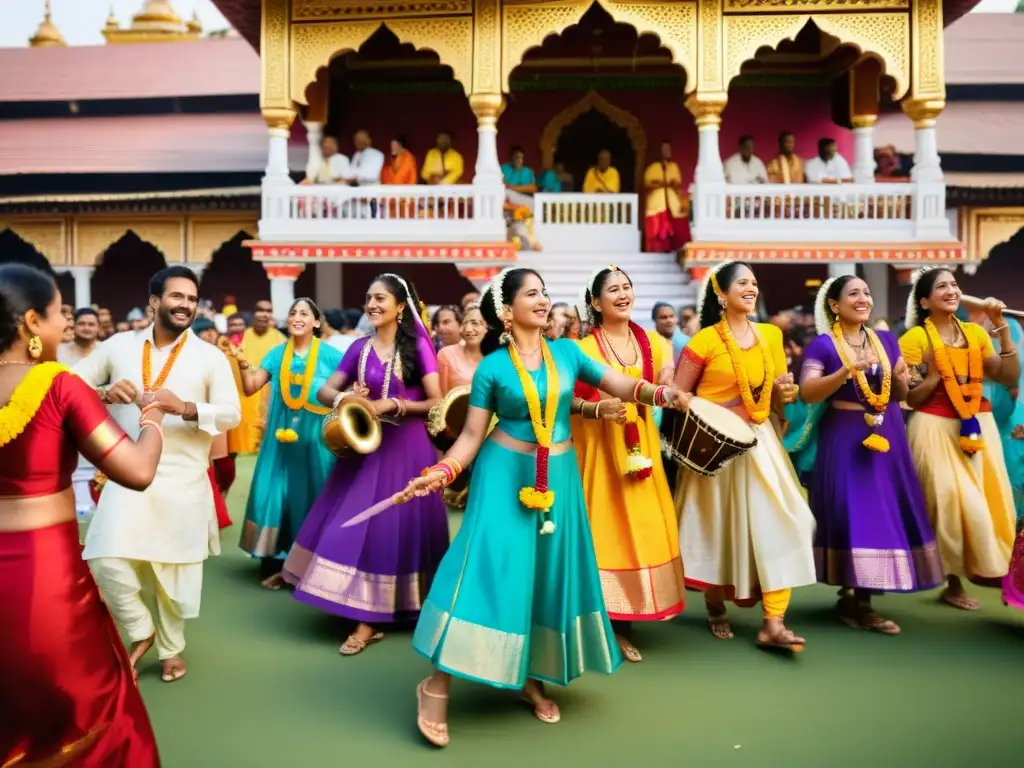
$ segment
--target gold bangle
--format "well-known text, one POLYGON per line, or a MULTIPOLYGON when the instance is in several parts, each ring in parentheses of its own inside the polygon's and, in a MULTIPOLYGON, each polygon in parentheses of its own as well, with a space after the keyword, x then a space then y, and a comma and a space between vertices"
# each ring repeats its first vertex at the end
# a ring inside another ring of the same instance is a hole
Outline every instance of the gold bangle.
POLYGON ((655 385, 648 382, 642 382, 640 386, 637 388, 636 401, 641 404, 648 406, 655 406, 654 400, 657 389, 655 385))

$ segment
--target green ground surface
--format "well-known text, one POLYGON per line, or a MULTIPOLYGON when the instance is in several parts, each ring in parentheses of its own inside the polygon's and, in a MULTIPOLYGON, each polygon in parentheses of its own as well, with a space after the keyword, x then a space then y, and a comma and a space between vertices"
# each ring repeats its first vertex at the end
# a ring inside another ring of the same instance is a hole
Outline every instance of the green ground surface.
POLYGON ((287 591, 271 593, 259 588, 257 568, 236 546, 253 461, 244 460, 229 501, 236 525, 223 533, 224 555, 207 563, 201 618, 188 624, 188 677, 171 685, 161 683, 154 655, 143 669, 141 683, 166 768, 352 766, 388 768, 399 766, 628 766, 1000 766, 1021 765, 1024 748, 1020 726, 1024 709, 1024 615, 1003 607, 995 590, 974 589, 985 607, 973 616, 938 605, 935 593, 881 598, 877 606, 902 624, 903 636, 887 637, 847 629, 833 617, 834 589, 819 587, 798 590, 788 619, 809 640, 807 652, 790 660, 767 654, 751 645, 758 625, 758 610, 734 611, 736 641, 715 641, 705 627, 698 595, 678 620, 638 628, 636 642, 646 656, 642 664, 625 666, 612 676, 587 675, 567 689, 552 689, 564 716, 555 726, 539 723, 510 693, 456 682, 450 714, 451 746, 439 752, 423 744, 415 728, 415 686, 430 666, 412 651, 409 632, 396 632, 358 657, 341 658, 336 650, 347 629, 342 621, 295 602, 287 591))

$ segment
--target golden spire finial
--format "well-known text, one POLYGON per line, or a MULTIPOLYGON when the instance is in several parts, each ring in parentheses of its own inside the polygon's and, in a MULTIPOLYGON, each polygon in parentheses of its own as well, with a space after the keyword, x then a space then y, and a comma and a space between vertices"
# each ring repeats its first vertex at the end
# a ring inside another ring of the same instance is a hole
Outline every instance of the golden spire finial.
POLYGON ((108 16, 105 25, 105 29, 119 29, 119 23, 116 16, 115 11, 113 3, 110 8, 108 16))
POLYGON ((30 47, 51 47, 66 46, 67 44, 59 30, 52 22, 51 17, 51 4, 50 0, 45 0, 44 5, 44 18, 40 24, 35 34, 29 41, 30 47))
POLYGON ((187 31, 197 34, 202 33, 202 24, 197 11, 194 10, 191 19, 186 24, 187 31))

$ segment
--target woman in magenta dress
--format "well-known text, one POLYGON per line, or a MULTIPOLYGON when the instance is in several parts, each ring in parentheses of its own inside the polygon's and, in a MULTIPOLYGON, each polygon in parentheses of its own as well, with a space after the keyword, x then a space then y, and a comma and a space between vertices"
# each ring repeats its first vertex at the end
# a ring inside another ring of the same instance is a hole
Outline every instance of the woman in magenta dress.
POLYGON ((1017 536, 1008 574, 1003 578, 1003 599, 1008 606, 1024 611, 1024 530, 1020 530, 1017 536))
POLYGON ((378 275, 367 292, 365 311, 375 333, 352 344, 338 368, 317 394, 321 404, 332 406, 349 393, 368 398, 383 423, 383 441, 376 453, 339 460, 300 530, 283 568, 284 580, 296 585, 295 599, 359 623, 339 649, 342 655, 355 655, 383 637, 380 625, 415 621, 418 616, 438 566, 449 545, 447 514, 442 500, 434 495, 413 501, 348 528, 341 527, 346 521, 403 490, 409 477, 435 462, 437 455, 426 430, 425 417, 441 397, 436 357, 430 337, 417 311, 419 301, 412 286, 395 274, 378 275))
POLYGON ((805 349, 801 379, 801 398, 812 406, 805 429, 816 429, 816 459, 809 483, 809 502, 816 519, 815 557, 818 582, 841 587, 837 608, 842 621, 852 627, 893 635, 900 633, 899 625, 872 610, 871 595, 887 592, 913 592, 934 588, 943 582, 942 565, 909 448, 900 406, 909 389, 909 372, 896 339, 889 331, 872 331, 867 325, 874 304, 866 282, 853 275, 828 280, 819 291, 816 308, 817 337, 805 349))
POLYGON ((68 369, 54 362, 66 323, 61 313, 61 296, 51 276, 26 266, 11 263, 0 268, 0 628, 0 766, 74 766, 81 768, 152 768, 161 765, 152 729, 133 676, 132 664, 81 554, 71 479, 80 453, 106 476, 133 490, 144 490, 153 480, 162 447, 162 413, 151 406, 143 415, 140 441, 134 444, 109 416, 98 395, 68 369))

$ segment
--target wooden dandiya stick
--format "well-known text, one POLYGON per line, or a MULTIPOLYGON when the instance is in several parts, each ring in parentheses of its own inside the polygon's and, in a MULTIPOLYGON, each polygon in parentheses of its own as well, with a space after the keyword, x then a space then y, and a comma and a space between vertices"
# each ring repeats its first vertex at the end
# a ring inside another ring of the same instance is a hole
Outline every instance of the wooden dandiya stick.
MULTIPOLYGON (((968 295, 961 295, 961 304, 968 309, 980 310, 984 306, 985 300, 980 298, 968 295)), ((1003 309, 1003 315, 1024 319, 1024 311, 1008 309, 1003 309)))
POLYGON ((380 502, 355 516, 341 525, 341 529, 351 527, 366 521, 376 516, 401 503, 402 494, 396 494, 380 502))

